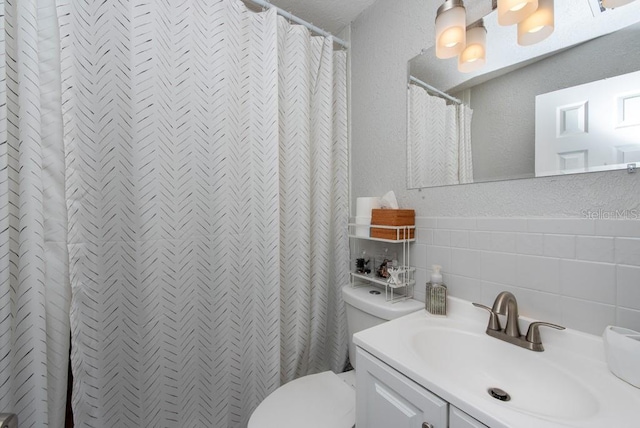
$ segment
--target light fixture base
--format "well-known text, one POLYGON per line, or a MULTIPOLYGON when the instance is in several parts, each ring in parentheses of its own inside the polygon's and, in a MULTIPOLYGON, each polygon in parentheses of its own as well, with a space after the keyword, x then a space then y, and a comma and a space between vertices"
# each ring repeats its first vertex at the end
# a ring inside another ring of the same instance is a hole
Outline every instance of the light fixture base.
POLYGON ((463 7, 464 9, 464 4, 463 0, 445 0, 445 1, 437 10, 436 16, 438 16, 448 10, 452 9, 456 7, 463 7))

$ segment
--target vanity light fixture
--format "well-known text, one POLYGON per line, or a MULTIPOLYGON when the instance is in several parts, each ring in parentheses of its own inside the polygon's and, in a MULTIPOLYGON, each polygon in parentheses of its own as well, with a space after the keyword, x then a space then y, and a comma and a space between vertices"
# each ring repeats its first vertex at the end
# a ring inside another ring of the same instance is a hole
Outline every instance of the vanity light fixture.
POLYGON ((460 54, 458 57, 458 70, 461 72, 467 73, 475 71, 483 67, 486 62, 486 42, 487 32, 482 19, 467 27, 466 40, 466 47, 460 54))
POLYGON ((518 23, 518 44, 524 46, 531 45, 539 42, 550 36, 554 30, 554 0, 539 0, 538 9, 523 20, 518 23))
POLYGON ((503 26, 513 25, 518 23, 537 10, 539 1, 537 0, 498 0, 497 4, 498 10, 498 23, 503 26))
MULTIPOLYGON (((482 67, 486 62, 486 43, 487 31, 481 19, 479 24, 475 23, 466 28, 466 11, 462 0, 445 0, 443 4, 438 8, 436 16, 436 56, 441 59, 451 58, 458 55, 458 70, 462 72, 473 72, 482 67)), ((492 10, 497 9, 497 16, 499 25, 508 25, 517 24, 518 44, 525 46, 535 44, 549 37, 554 32, 554 0, 492 0, 492 10)), ((635 0, 600 0, 604 8, 608 4, 621 5, 635 0)))
POLYGON ((605 8, 614 8, 622 6, 632 2, 633 0, 601 0, 601 5, 605 8))
POLYGON ((442 59, 451 58, 459 54, 465 48, 466 40, 466 11, 462 0, 446 0, 439 8, 437 12, 435 25, 436 33, 436 56, 442 59))

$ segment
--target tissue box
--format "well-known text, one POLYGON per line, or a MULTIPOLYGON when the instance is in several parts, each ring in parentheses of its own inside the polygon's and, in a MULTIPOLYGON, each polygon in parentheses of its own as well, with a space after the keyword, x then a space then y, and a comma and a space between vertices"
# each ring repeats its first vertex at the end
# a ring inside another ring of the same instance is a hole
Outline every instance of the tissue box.
POLYGON ((606 357, 609 368, 612 373, 621 379, 634 386, 640 389, 640 364, 637 363, 640 361, 640 333, 629 329, 613 326, 608 326, 605 330, 603 337, 606 357))
MULTIPOLYGON (((371 225, 398 226, 415 226, 415 211, 406 209, 372 209, 371 225)), ((413 239, 415 235, 415 229, 408 230, 408 236, 405 236, 405 229, 391 229, 371 227, 370 237, 393 240, 404 239, 413 239)))

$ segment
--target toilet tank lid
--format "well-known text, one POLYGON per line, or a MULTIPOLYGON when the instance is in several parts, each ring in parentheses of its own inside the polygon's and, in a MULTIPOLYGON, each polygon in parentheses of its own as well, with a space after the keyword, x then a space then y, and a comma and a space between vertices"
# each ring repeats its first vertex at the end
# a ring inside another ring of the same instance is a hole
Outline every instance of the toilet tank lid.
POLYGON ((371 286, 357 286, 345 285, 342 290, 345 303, 383 320, 391 320, 415 312, 424 308, 424 303, 414 299, 410 299, 394 302, 386 301, 385 292, 377 287, 371 286))

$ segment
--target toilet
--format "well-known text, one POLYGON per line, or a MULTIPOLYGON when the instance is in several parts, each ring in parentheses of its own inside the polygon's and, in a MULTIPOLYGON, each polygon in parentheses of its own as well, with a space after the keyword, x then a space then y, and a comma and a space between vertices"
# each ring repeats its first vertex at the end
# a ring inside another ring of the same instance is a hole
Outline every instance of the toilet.
MULTIPOLYGON (((335 375, 332 371, 301 377, 282 386, 268 396, 254 411, 248 423, 248 428, 352 428, 355 424, 355 370, 335 375)), ((341 289, 346 308, 348 333, 350 338, 348 347, 351 364, 355 369, 355 348, 352 339, 354 333, 425 308, 424 303, 411 299, 393 303, 386 301, 384 290, 371 286, 362 286, 354 287, 347 285, 341 289)))

